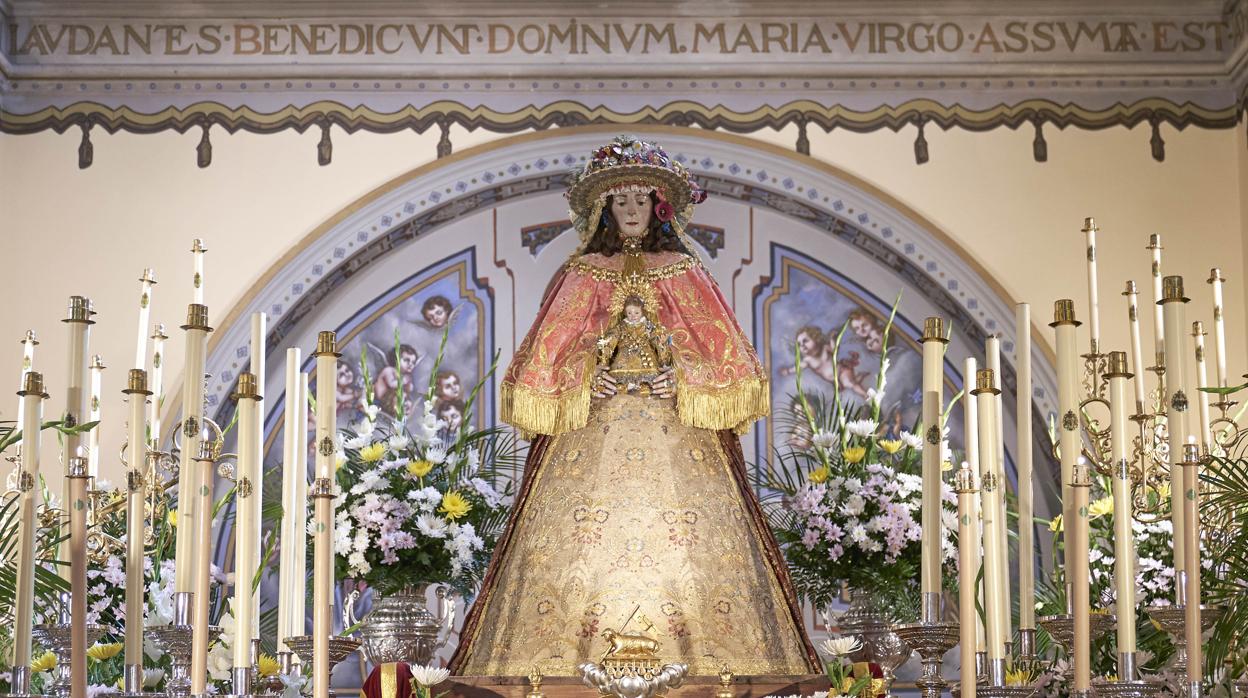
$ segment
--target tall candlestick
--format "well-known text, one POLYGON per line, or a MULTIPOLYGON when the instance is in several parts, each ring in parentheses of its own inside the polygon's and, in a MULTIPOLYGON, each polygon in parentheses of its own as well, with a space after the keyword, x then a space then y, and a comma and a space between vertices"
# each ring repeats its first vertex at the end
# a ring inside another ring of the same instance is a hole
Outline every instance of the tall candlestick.
MULTIPOLYGON (((70 296, 67 317, 63 320, 68 330, 68 347, 66 403, 63 421, 68 426, 81 424, 87 410, 87 377, 89 329, 94 322, 91 318, 93 311, 90 299, 80 296, 70 296)), ((62 439, 62 462, 68 464, 70 459, 78 454, 82 438, 80 433, 65 434, 62 439)), ((65 477, 62 490, 63 524, 67 527, 69 523, 70 488, 73 483, 65 477)), ((59 548, 58 558, 67 563, 72 551, 70 538, 66 535, 59 548)), ((70 581, 71 566, 65 564, 58 567, 58 573, 65 581, 70 581)))
MULTIPOLYGON (((183 401, 182 452, 193 457, 199 453, 204 419, 204 387, 203 378, 208 335, 213 330, 208 325, 208 310, 206 306, 191 303, 188 307, 187 323, 182 326, 186 337, 183 401)), ((178 526, 175 540, 175 592, 191 592, 194 580, 198 574, 195 561, 198 557, 193 549, 193 527, 178 526)), ((182 468, 179 473, 178 486, 178 521, 199 521, 193 506, 201 498, 196 495, 205 486, 211 489, 212 479, 200 483, 198 468, 182 468)))
POLYGON ((1019 555, 1020 639, 1024 656, 1034 655, 1035 605, 1034 500, 1032 442, 1032 422, 1031 325, 1029 304, 1021 303, 1016 306, 1016 351, 1017 379, 1016 402, 1018 476, 1019 555))
POLYGON ((136 355, 133 368, 146 369, 147 336, 152 291, 155 284, 154 271, 150 268, 145 268, 140 280, 141 284, 141 291, 139 302, 138 336, 136 344, 136 355))
POLYGON ((1146 401, 1146 392, 1138 313, 1138 290, 1135 281, 1128 280, 1123 294, 1127 299, 1131 349, 1131 364, 1135 371, 1133 382, 1135 402, 1135 414, 1143 415, 1147 406, 1146 401))
MULTIPOLYGON (((970 398, 975 388, 975 379, 977 371, 977 363, 974 357, 966 357, 964 364, 964 375, 963 394, 969 397, 962 401, 964 408, 964 441, 967 464, 977 483, 982 479, 982 473, 979 455, 978 415, 977 400, 970 398)), ((974 525, 975 536, 971 540, 975 541, 973 548, 975 557, 972 562, 974 566, 974 575, 978 575, 983 562, 981 525, 980 521, 982 516, 980 498, 976 496, 970 499, 971 514, 975 520, 974 525)), ((975 630, 975 652, 985 652, 985 620, 979 614, 974 613, 975 622, 968 624, 963 620, 962 626, 973 625, 975 630)), ((984 606, 983 586, 976 582, 974 586, 980 607, 984 606)))
POLYGON ((314 698, 328 698, 331 667, 329 662, 328 645, 332 627, 331 621, 333 608, 333 523, 334 519, 333 482, 337 449, 335 395, 336 365, 339 354, 336 349, 336 337, 333 331, 323 331, 319 333, 316 353, 317 383, 316 433, 317 437, 316 478, 311 494, 314 500, 316 522, 314 546, 313 655, 314 698))
POLYGON ((1168 358, 1165 376, 1165 396, 1171 465, 1171 498, 1173 534, 1173 559, 1176 576, 1175 598, 1178 605, 1184 604, 1184 590, 1180 580, 1185 567, 1186 522, 1183 513, 1183 486, 1181 462, 1183 446, 1188 440, 1190 429, 1188 418, 1189 400, 1187 390, 1185 351, 1186 325, 1185 310, 1188 300, 1184 295, 1182 276, 1167 276, 1163 281, 1163 297, 1160 303, 1164 316, 1165 354, 1168 358))
POLYGON ((1087 236, 1087 250, 1086 248, 1089 293, 1089 325, 1091 341, 1091 354, 1099 353, 1099 305, 1097 275, 1096 246, 1096 234, 1098 230, 1093 217, 1086 217, 1084 221, 1082 232, 1087 236))
POLYGON ((1154 304, 1154 333, 1155 367, 1165 367, 1165 347, 1163 314, 1160 304, 1163 297, 1161 266, 1161 239, 1159 234, 1151 234, 1147 248, 1151 253, 1151 274, 1154 304))
POLYGON ((1004 587, 999 580, 1005 573, 1005 562, 1001 557, 1001 547, 999 540, 1005 533, 1004 522, 1000 520, 1001 504, 1001 484, 996 474, 997 442, 997 390, 992 369, 980 369, 976 375, 976 388, 973 392, 977 402, 979 426, 979 449, 983 472, 981 485, 984 540, 984 583, 986 631, 986 647, 990 685, 1004 686, 1006 656, 1003 606, 1009 601, 1000 595, 1004 587))
POLYGON ((43 401, 47 398, 41 373, 32 370, 25 375, 22 388, 17 394, 26 405, 23 412, 21 460, 17 479, 19 504, 19 538, 15 569, 12 677, 10 683, 12 694, 28 694, 30 687, 30 668, 32 647, 33 593, 36 560, 35 553, 35 541, 37 534, 35 515, 38 491, 35 486, 38 478, 40 459, 41 426, 43 417, 43 401))
MULTIPOLYGON (((145 521, 147 436, 145 419, 148 398, 152 393, 147 388, 147 373, 142 369, 130 369, 125 391, 129 404, 128 437, 126 451, 127 468, 126 573, 126 609, 142 609, 145 605, 144 599, 145 521)), ((143 612, 127 612, 125 618, 124 657, 125 669, 124 676, 126 693, 138 693, 142 691, 143 664, 143 612)))
POLYGON ((1224 315, 1223 306, 1223 285, 1226 280, 1222 275, 1219 268, 1211 268, 1209 282, 1212 287, 1213 299, 1214 343, 1217 385, 1221 387, 1227 387, 1227 374, 1224 315))
POLYGON ((69 492, 71 497, 67 505, 70 516, 69 526, 71 575, 70 579, 71 649, 70 653, 71 671, 71 683, 70 698, 87 698, 87 594, 87 491, 88 481, 87 460, 82 454, 82 448, 67 460, 66 477, 70 482, 69 492))
POLYGON ((978 517, 973 504, 980 494, 975 481, 974 472, 969 463, 964 462, 958 473, 956 483, 959 513, 959 596, 961 675, 961 693, 964 698, 975 698, 977 678, 976 673, 976 652, 979 623, 973 620, 979 616, 976 608, 981 542, 978 517))
POLYGON ((1071 487, 1075 465, 1080 456, 1082 443, 1079 430, 1078 405, 1079 400, 1078 353, 1076 346, 1076 328, 1081 324, 1075 318, 1073 300, 1062 299, 1055 302, 1054 321, 1050 325, 1055 330, 1058 382, 1058 409, 1060 413, 1058 435, 1060 458, 1064 532, 1062 537, 1066 542, 1063 555, 1068 609, 1073 601, 1070 594, 1071 576, 1075 568, 1074 553, 1069 534, 1074 514, 1073 506, 1074 498, 1071 487))
POLYGON ((941 468, 943 434, 941 420, 943 401, 943 356, 948 340, 945 334, 943 318, 930 317, 925 320, 923 333, 921 337, 923 361, 922 383, 923 387, 922 400, 923 420, 926 436, 922 454, 923 491, 922 504, 922 556, 921 560, 922 620, 926 622, 938 622, 940 618, 941 573, 942 569, 941 468))
POLYGON ((1203 652, 1202 642, 1200 556, 1199 483, 1199 451, 1195 443, 1184 444, 1182 460, 1184 495, 1182 496, 1185 522, 1185 569, 1181 581, 1185 586, 1186 603, 1185 608, 1185 636, 1188 654, 1187 659, 1188 696, 1199 698, 1201 691, 1203 652))
POLYGON ((293 346, 286 351, 285 404, 283 431, 283 456, 282 517, 279 566, 280 580, 277 639, 279 652, 291 652, 285 643, 286 638, 302 635, 306 610, 305 602, 306 560, 300 554, 298 541, 306 539, 306 501, 307 473, 301 462, 301 454, 306 453, 306 418, 303 413, 306 397, 304 393, 304 374, 300 372, 301 350, 293 346))
MULTIPOLYGON (((23 346, 23 354, 19 379, 19 385, 23 384, 26 374, 33 370, 33 364, 35 351, 35 347, 39 344, 34 331, 28 329, 20 342, 23 346)), ((20 427, 24 422, 24 401, 19 400, 18 410, 16 424, 20 427)))
POLYGON ((1136 640, 1136 587, 1135 560, 1129 455, 1132 437, 1128 430, 1128 408, 1126 383, 1133 375, 1127 371, 1127 358, 1125 352, 1109 352, 1108 372, 1104 375, 1109 384, 1111 417, 1111 448, 1112 492, 1114 511, 1114 536, 1116 608, 1117 619, 1118 675, 1120 681, 1136 681, 1135 665, 1136 640))
POLYGON ((163 361, 166 341, 168 337, 165 333, 165 325, 157 322, 151 337, 153 341, 151 378, 150 385, 153 396, 149 403, 149 438, 152 448, 159 450, 161 437, 161 411, 163 399, 163 361))
POLYGON ((201 239, 195 237, 192 248, 194 272, 193 277, 193 303, 202 305, 205 304, 204 295, 204 253, 207 251, 201 239))
POLYGON ((1067 523, 1068 537, 1068 547, 1073 550, 1072 561, 1074 565, 1070 578, 1071 583, 1074 623, 1073 667, 1074 671, 1073 691, 1075 696, 1088 696, 1091 686, 1090 586, 1089 563, 1089 528, 1088 511, 1091 480, 1090 471, 1085 459, 1080 457, 1072 472, 1071 492, 1073 499, 1073 519, 1067 523))
POLYGON ((1210 409, 1209 394, 1198 389, 1204 387, 1209 387, 1206 363, 1205 342, 1205 333, 1202 321, 1194 321, 1192 325, 1192 336, 1194 340, 1195 350, 1196 384, 1194 394, 1198 398, 1197 407, 1198 424, 1197 441, 1201 447, 1203 453, 1210 453, 1213 444, 1210 429, 1210 409))
MULTIPOLYGON (((1005 532, 998 537, 996 543, 1000 548, 999 553, 1005 572, 996 580, 1001 586, 998 596, 1006 601, 997 608, 1002 615, 1001 624, 1007 655, 1012 651, 1012 630, 1010 581, 1009 573, 1008 522, 1007 498, 1008 484, 1004 469, 1005 458, 1004 437, 1004 430, 999 423, 995 429, 997 457, 993 462, 995 476, 1000 492, 999 500, 1001 508, 996 517, 1005 532)), ((994 378, 998 382, 993 386, 999 391, 996 395, 996 415, 1004 415, 1002 376, 1000 356, 1000 338, 996 335, 991 335, 986 340, 985 347, 987 368, 992 369, 994 378)))
POLYGON ((257 627, 257 599, 252 585, 258 569, 260 537, 260 521, 258 508, 254 505, 260 500, 260 466, 258 459, 262 437, 259 431, 259 397, 255 375, 246 372, 239 375, 237 392, 233 396, 238 402, 238 455, 235 492, 235 577, 233 607, 236 631, 232 647, 233 665, 236 677, 241 668, 249 674, 252 669, 251 640, 255 638, 257 627))
POLYGON ((88 413, 88 421, 98 423, 88 433, 87 442, 88 476, 94 481, 98 479, 99 473, 99 444, 100 428, 98 424, 101 420, 102 388, 102 373, 106 367, 99 354, 93 356, 89 369, 90 373, 90 395, 88 413))

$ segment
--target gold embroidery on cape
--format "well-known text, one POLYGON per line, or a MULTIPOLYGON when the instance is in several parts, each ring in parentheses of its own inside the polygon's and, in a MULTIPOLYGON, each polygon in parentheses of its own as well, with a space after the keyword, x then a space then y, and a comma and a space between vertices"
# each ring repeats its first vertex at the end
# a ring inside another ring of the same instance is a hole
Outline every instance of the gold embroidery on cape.
MULTIPOLYGON (((679 261, 662 266, 645 269, 641 274, 643 278, 651 283, 677 276, 700 264, 693 257, 687 257, 679 261)), ((593 265, 580 258, 567 264, 568 271, 573 271, 590 276, 596 281, 609 281, 613 283, 619 283, 624 276, 623 271, 593 265)))

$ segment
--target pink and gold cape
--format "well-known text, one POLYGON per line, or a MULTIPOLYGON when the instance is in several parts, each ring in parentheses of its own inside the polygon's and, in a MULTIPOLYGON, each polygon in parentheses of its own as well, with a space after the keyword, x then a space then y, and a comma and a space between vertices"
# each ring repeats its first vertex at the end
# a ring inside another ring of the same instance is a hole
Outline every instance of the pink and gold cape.
POLYGON ((616 320, 628 295, 641 296, 652 319, 667 328, 673 339, 672 351, 677 381, 676 398, 679 420, 687 426, 716 430, 732 429, 740 434, 769 411, 767 375, 716 283, 696 258, 671 252, 607 257, 595 254, 584 255, 568 263, 554 281, 530 331, 518 347, 501 385, 501 418, 527 435, 565 433, 585 426, 588 421, 597 338, 616 320))

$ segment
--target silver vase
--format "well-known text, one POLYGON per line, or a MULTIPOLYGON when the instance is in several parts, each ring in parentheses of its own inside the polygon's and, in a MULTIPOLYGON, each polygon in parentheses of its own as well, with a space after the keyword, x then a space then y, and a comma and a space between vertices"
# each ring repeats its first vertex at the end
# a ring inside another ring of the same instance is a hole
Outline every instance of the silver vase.
MULTIPOLYGON (((850 589, 850 607, 834 621, 841 629, 843 635, 855 637, 862 643, 862 649, 850 656, 851 661, 875 662, 882 668, 885 692, 891 692, 891 686, 896 677, 894 672, 910 658, 913 650, 892 630, 893 620, 888 611, 871 595, 860 590, 850 589)), ((830 626, 830 613, 825 613, 825 622, 830 626)))
POLYGON ((397 594, 385 596, 375 596, 372 608, 361 621, 355 617, 354 605, 359 596, 358 590, 352 592, 344 607, 344 624, 348 627, 360 624, 361 650, 368 661, 374 664, 405 662, 412 664, 428 665, 436 651, 445 646, 452 632, 455 616, 455 601, 448 597, 448 586, 439 584, 435 591, 438 602, 436 615, 426 607, 426 594, 429 584, 409 586, 397 594))

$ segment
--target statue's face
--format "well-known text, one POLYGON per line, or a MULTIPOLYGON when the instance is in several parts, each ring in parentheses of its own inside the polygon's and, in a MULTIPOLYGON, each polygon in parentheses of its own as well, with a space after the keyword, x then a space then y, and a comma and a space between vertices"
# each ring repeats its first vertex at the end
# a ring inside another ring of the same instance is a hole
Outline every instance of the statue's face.
POLYGON ((619 194, 612 197, 611 213, 620 231, 621 236, 627 238, 644 236, 648 230, 653 212, 653 206, 648 193, 632 192, 624 194, 619 194))
POLYGON ((640 321, 643 316, 643 311, 641 306, 637 305, 627 305, 625 308, 625 315, 628 321, 635 323, 640 321))

